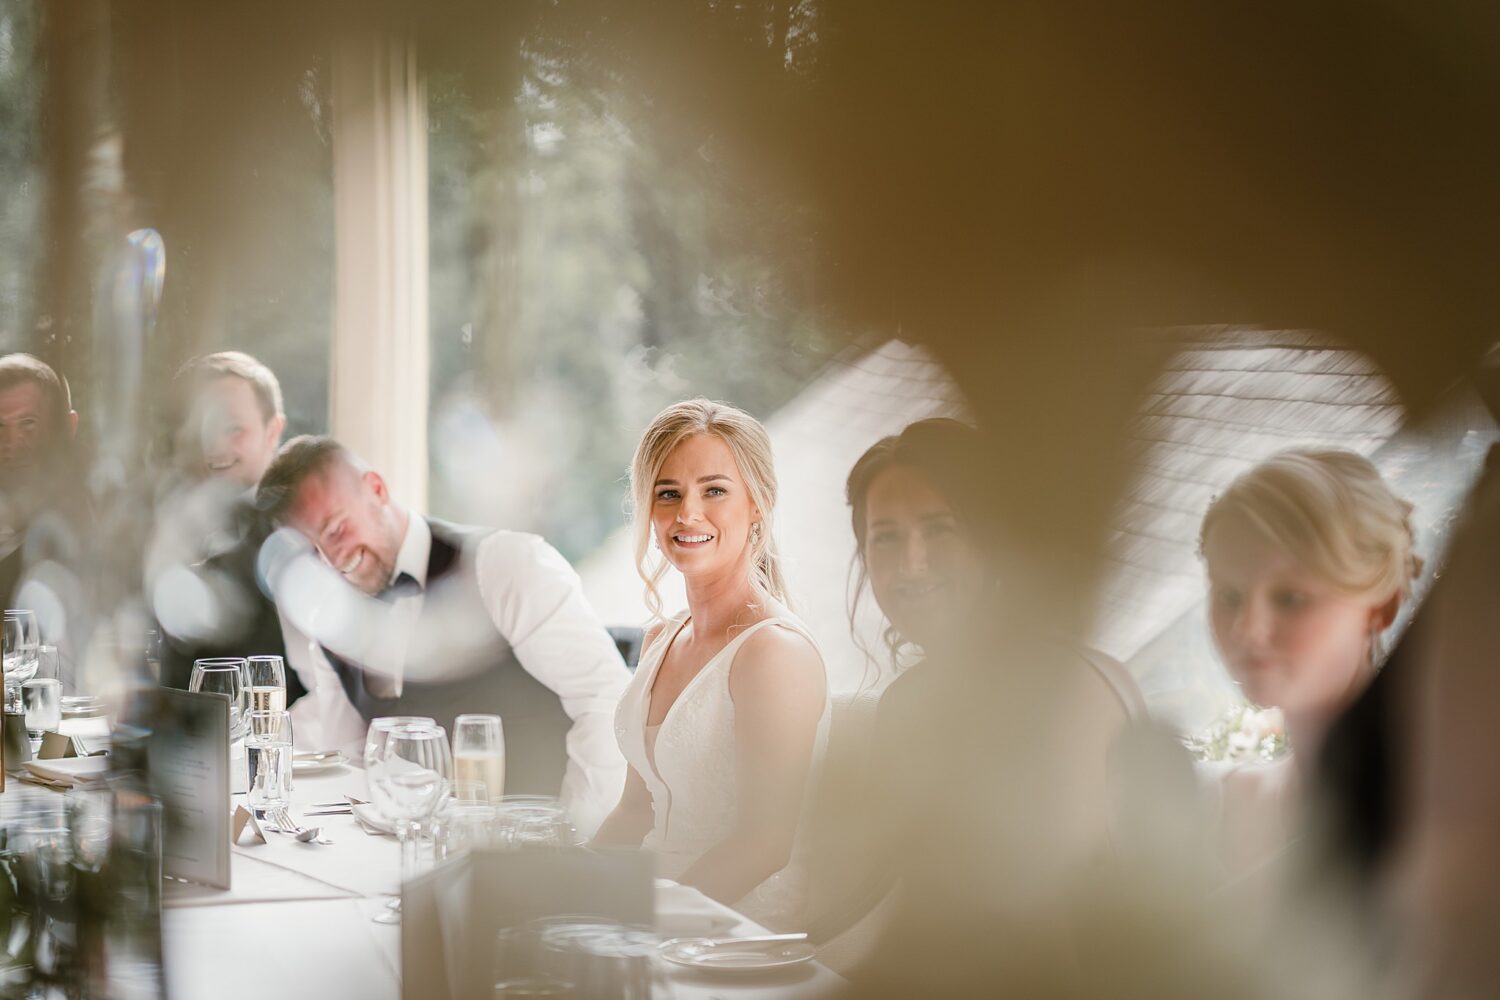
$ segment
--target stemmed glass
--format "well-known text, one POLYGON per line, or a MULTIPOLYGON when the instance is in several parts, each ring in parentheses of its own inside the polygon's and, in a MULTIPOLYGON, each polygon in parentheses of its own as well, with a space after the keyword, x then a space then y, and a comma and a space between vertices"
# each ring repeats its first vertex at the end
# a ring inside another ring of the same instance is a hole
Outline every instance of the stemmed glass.
MULTIPOLYGON (((409 716, 391 716, 374 718, 368 726, 363 755, 363 762, 367 778, 367 789, 373 809, 382 818, 394 824, 395 820, 386 803, 385 796, 373 778, 375 771, 380 767, 386 736, 391 730, 402 726, 419 724, 436 725, 435 720, 429 717, 409 716)), ((401 898, 397 895, 386 903, 387 910, 399 912, 401 898)))
POLYGON ((254 711, 277 712, 286 712, 286 686, 284 662, 282 657, 274 655, 254 655, 245 659, 244 682, 249 692, 250 709, 254 711))
POLYGON ((189 691, 225 694, 230 700, 230 718, 229 733, 231 743, 239 741, 246 735, 249 725, 248 715, 249 699, 244 680, 246 661, 240 657, 199 659, 195 662, 189 684, 189 691))
POLYGON ((484 790, 482 798, 491 803, 498 803, 504 794, 505 750, 501 717, 497 715, 475 714, 465 714, 457 716, 453 738, 453 749, 457 782, 481 784, 484 790))
MULTIPOLYGON (((432 723, 417 723, 394 727, 385 732, 383 747, 369 775, 372 788, 378 786, 390 815, 395 821, 401 853, 401 881, 403 886, 415 869, 417 842, 422 822, 430 818, 439 807, 453 772, 452 756, 444 729, 432 723)), ((379 923, 398 923, 400 918, 399 910, 385 910, 374 918, 379 923)))
POLYGON ((4 686, 4 704, 6 712, 16 713, 24 711, 21 699, 21 685, 35 676, 38 668, 39 632, 35 612, 23 609, 6 609, 4 613, 3 658, 4 686))

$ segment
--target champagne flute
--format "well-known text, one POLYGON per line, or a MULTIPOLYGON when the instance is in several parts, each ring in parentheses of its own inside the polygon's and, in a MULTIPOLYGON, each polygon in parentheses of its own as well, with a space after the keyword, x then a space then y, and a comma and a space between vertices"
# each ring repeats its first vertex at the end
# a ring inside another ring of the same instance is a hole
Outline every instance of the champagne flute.
POLYGON ((247 715, 249 698, 244 685, 245 659, 236 657, 199 659, 195 662, 189 684, 189 691, 225 694, 230 701, 230 723, 229 732, 231 744, 246 736, 249 722, 247 715))
MULTIPOLYGON (((372 784, 380 784, 393 817, 397 820, 397 832, 401 847, 401 883, 408 881, 415 864, 416 842, 423 821, 429 819, 439 807, 452 775, 453 765, 446 732, 440 726, 420 723, 395 727, 387 732, 377 767, 372 775, 372 784)), ((399 911, 386 910, 373 918, 376 922, 397 924, 400 920, 399 911)))
POLYGON ((483 714, 465 714, 457 716, 453 738, 453 751, 456 782, 483 785, 485 801, 498 804, 504 794, 505 756, 502 722, 500 716, 483 714))
POLYGON ((286 691, 285 668, 282 657, 274 655, 254 655, 246 658, 245 685, 249 690, 250 711, 282 712, 286 710, 286 691))

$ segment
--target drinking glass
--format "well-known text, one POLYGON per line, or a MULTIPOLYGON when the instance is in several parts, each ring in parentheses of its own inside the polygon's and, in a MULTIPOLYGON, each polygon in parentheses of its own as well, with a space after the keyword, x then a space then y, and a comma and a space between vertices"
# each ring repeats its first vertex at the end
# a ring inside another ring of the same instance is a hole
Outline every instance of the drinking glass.
POLYGON ((243 738, 248 730, 248 695, 244 685, 245 659, 236 657, 200 659, 195 662, 189 684, 189 691, 225 694, 230 700, 230 742, 235 742, 243 738))
MULTIPOLYGON (((371 785, 380 787, 390 816, 395 822, 401 849, 401 881, 404 886, 415 868, 415 855, 422 822, 432 817, 439 806, 452 779, 453 763, 447 735, 442 727, 427 722, 393 727, 385 733, 383 747, 370 774, 371 785)), ((399 910, 385 910, 374 918, 378 923, 397 923, 400 919, 399 910)))
POLYGON ((497 715, 475 714, 465 714, 457 716, 453 737, 453 750, 456 781, 483 784, 489 802, 498 803, 504 794, 505 750, 501 718, 497 715))
POLYGON ((38 678, 23 681, 22 688, 27 728, 33 740, 40 739, 42 733, 58 730, 61 720, 61 682, 54 678, 38 678))
POLYGON ((530 847, 555 847, 574 846, 579 838, 568 821, 565 808, 558 797, 534 795, 508 795, 497 803, 494 841, 498 846, 515 848, 530 847))
POLYGON ((256 811, 288 806, 291 786, 293 734, 290 713, 283 711, 250 711, 248 715, 248 734, 246 738, 247 785, 249 806, 256 811))
POLYGON ((434 856, 439 859, 457 857, 472 849, 488 847, 494 835, 496 808, 486 802, 469 799, 451 798, 441 814, 441 850, 435 846, 434 856))
POLYGON ((367 773, 367 784, 372 806, 380 816, 394 824, 395 818, 386 804, 383 791, 379 788, 373 777, 374 772, 380 764, 386 737, 391 730, 404 726, 417 725, 436 725, 436 721, 429 717, 407 716, 392 716, 374 718, 368 726, 363 755, 363 763, 367 773))
MULTIPOLYGON (((367 788, 371 806, 379 816, 394 825, 395 819, 387 806, 384 794, 374 779, 375 770, 383 766, 381 759, 386 735, 393 729, 407 725, 437 725, 431 717, 407 716, 390 716, 374 718, 368 725, 362 761, 366 770, 367 788)), ((401 898, 397 895, 386 903, 386 909, 399 912, 401 898)))
POLYGON ((245 685, 249 693, 249 706, 251 711, 282 712, 286 710, 286 691, 285 668, 282 657, 274 655, 255 655, 247 658, 244 673, 245 685))
POLYGON ((5 712, 23 712, 20 684, 36 675, 40 641, 36 616, 33 611, 21 609, 5 609, 4 614, 3 659, 0 663, 3 667, 5 696, 4 700, 5 712))
POLYGON ((537 922, 537 971, 554 979, 572 983, 577 994, 603 1000, 650 1000, 665 983, 663 973, 656 959, 659 938, 653 931, 587 917, 583 918, 555 918, 537 922))

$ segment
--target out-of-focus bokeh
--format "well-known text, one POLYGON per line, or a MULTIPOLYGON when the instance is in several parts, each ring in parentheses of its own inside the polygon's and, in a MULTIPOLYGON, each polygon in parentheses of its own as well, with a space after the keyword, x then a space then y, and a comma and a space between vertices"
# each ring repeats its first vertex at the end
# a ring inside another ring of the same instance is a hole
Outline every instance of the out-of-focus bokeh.
MULTIPOLYGON (((1028 867, 1077 803, 1038 786, 1084 784, 1069 755, 1070 692, 1044 668, 1043 637, 1065 636, 1122 662, 1164 731, 1191 737, 1244 705, 1208 640, 1197 529, 1209 501, 1238 474, 1289 445, 1335 445, 1368 455, 1414 508, 1423 598, 1442 569, 1497 425, 1471 382, 1496 338, 1495 281, 1500 272, 1500 16, 1482 2, 909 4, 884 0, 564 0, 217 4, 179 0, 0 0, 0 353, 33 352, 65 376, 82 422, 73 449, 99 530, 38 578, 65 659, 105 673, 142 666, 135 634, 170 618, 212 624, 232 611, 173 572, 193 559, 196 520, 162 524, 185 360, 230 347, 254 354, 280 377, 289 433, 332 432, 384 471, 398 500, 447 519, 539 532, 572 561, 607 624, 639 627, 646 616, 628 534, 626 470, 641 429, 665 404, 694 395, 732 401, 766 423, 780 472, 779 536, 795 606, 821 643, 836 699, 851 718, 907 665, 882 645, 880 612, 860 589, 843 479, 865 447, 924 416, 958 416, 981 428, 974 473, 1000 581, 927 724, 938 746, 972 726, 964 767, 937 775, 909 878, 926 880, 892 921, 931 951, 879 950, 870 991, 1005 984, 1019 995, 1193 995, 1215 982, 1229 995, 1359 995, 1385 959, 1348 897, 1311 875, 1221 927, 1195 852, 1161 846, 1202 820, 1146 740, 1135 762, 1121 851, 1094 869, 1028 867), (1073 964, 1069 933, 1095 935, 1124 986, 1073 964), (165 276, 158 305, 138 272, 159 245, 165 276), (1260 963, 1289 941, 1305 947, 1275 969, 1260 963)), ((1402 974, 1455 989, 1484 982, 1491 957, 1456 948, 1439 975, 1414 958, 1402 974)), ((1425 884, 1414 875, 1389 923, 1422 922, 1425 884)), ((1495 777, 1481 774, 1454 794, 1494 805, 1495 777)), ((1463 916, 1495 931, 1500 912, 1479 902, 1463 916)), ((1473 710, 1445 687, 1444 712, 1473 710)))

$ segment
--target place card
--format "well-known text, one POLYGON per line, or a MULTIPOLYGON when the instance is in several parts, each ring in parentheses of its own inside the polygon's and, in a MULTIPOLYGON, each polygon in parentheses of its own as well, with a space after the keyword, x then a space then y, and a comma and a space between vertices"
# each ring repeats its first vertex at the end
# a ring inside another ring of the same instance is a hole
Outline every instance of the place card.
POLYGON ((149 782, 163 806, 163 874, 224 889, 230 888, 230 822, 229 701, 226 695, 162 688, 158 690, 157 722, 152 731, 148 753, 149 782))
POLYGON ((232 818, 231 841, 236 844, 253 843, 267 844, 267 839, 252 810, 243 805, 236 805, 232 818), (248 830, 250 837, 244 837, 248 830))
POLYGON ((42 760, 51 760, 63 758, 80 756, 77 751, 72 738, 57 732, 46 732, 43 736, 38 758, 42 760))

